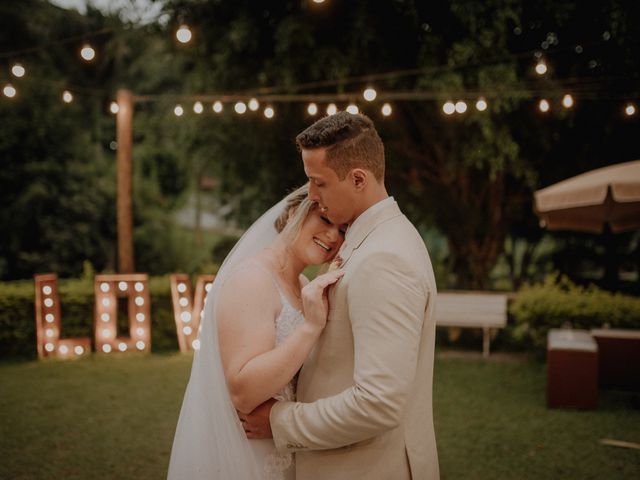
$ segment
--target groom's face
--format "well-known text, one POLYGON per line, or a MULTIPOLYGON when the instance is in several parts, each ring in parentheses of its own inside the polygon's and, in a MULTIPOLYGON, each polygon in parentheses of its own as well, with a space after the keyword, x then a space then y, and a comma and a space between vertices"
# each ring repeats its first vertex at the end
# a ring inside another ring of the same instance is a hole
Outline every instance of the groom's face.
POLYGON ((309 180, 309 198, 313 201, 317 202, 324 213, 334 224, 338 225, 351 223, 355 216, 355 189, 348 175, 341 181, 335 171, 326 165, 324 148, 316 149, 302 149, 302 156, 305 172, 309 180))

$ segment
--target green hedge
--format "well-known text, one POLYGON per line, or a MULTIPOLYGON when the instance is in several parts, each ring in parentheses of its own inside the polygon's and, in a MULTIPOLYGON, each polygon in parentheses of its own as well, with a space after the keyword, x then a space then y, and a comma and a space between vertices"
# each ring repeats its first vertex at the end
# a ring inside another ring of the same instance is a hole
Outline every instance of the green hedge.
POLYGON ((587 329, 603 327, 635 329, 640 329, 640 299, 616 293, 616 294, 601 290, 594 286, 584 287, 577 286, 564 276, 552 275, 545 279, 544 283, 522 288, 518 293, 509 310, 515 322, 512 332, 514 339, 523 346, 541 351, 545 349, 548 329, 568 326, 578 329, 587 329))
MULTIPOLYGON (((34 305, 35 291, 34 281, 0 282, 0 357, 35 357, 37 353, 36 346, 35 313, 34 305)), ((62 337, 87 337, 93 338, 94 285, 92 280, 58 280, 62 322, 62 337)), ((169 276, 150 277, 150 286, 152 333, 152 351, 178 350, 178 346, 171 300, 169 276)))

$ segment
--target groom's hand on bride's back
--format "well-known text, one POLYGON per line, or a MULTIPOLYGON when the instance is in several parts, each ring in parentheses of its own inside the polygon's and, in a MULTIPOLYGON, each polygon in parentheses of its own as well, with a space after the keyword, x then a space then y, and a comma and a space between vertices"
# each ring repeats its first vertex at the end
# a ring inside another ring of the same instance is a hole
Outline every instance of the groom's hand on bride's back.
POLYGON ((244 414, 238 411, 238 414, 245 432, 249 439, 257 439, 272 438, 272 433, 269 419, 272 406, 278 401, 274 399, 269 399, 257 407, 250 414, 244 414))

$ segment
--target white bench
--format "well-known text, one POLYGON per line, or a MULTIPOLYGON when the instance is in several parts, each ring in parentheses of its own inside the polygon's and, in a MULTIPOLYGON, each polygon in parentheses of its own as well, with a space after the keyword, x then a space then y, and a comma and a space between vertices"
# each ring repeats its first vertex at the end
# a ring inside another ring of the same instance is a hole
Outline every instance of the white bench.
POLYGON ((439 292, 436 299, 435 317, 437 326, 465 328, 481 328, 483 332, 483 356, 488 358, 490 351, 491 329, 504 328, 507 322, 507 308, 508 294, 481 292, 462 292, 439 292))

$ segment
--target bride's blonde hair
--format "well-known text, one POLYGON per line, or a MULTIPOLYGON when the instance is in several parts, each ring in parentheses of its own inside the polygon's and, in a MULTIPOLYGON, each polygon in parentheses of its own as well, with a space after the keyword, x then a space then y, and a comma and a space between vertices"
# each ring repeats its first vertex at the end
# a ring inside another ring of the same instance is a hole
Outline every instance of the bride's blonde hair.
POLYGON ((285 208, 279 217, 275 220, 274 225, 278 233, 281 233, 290 243, 296 237, 309 213, 318 205, 308 198, 309 184, 307 183, 288 195, 285 199, 285 208))

